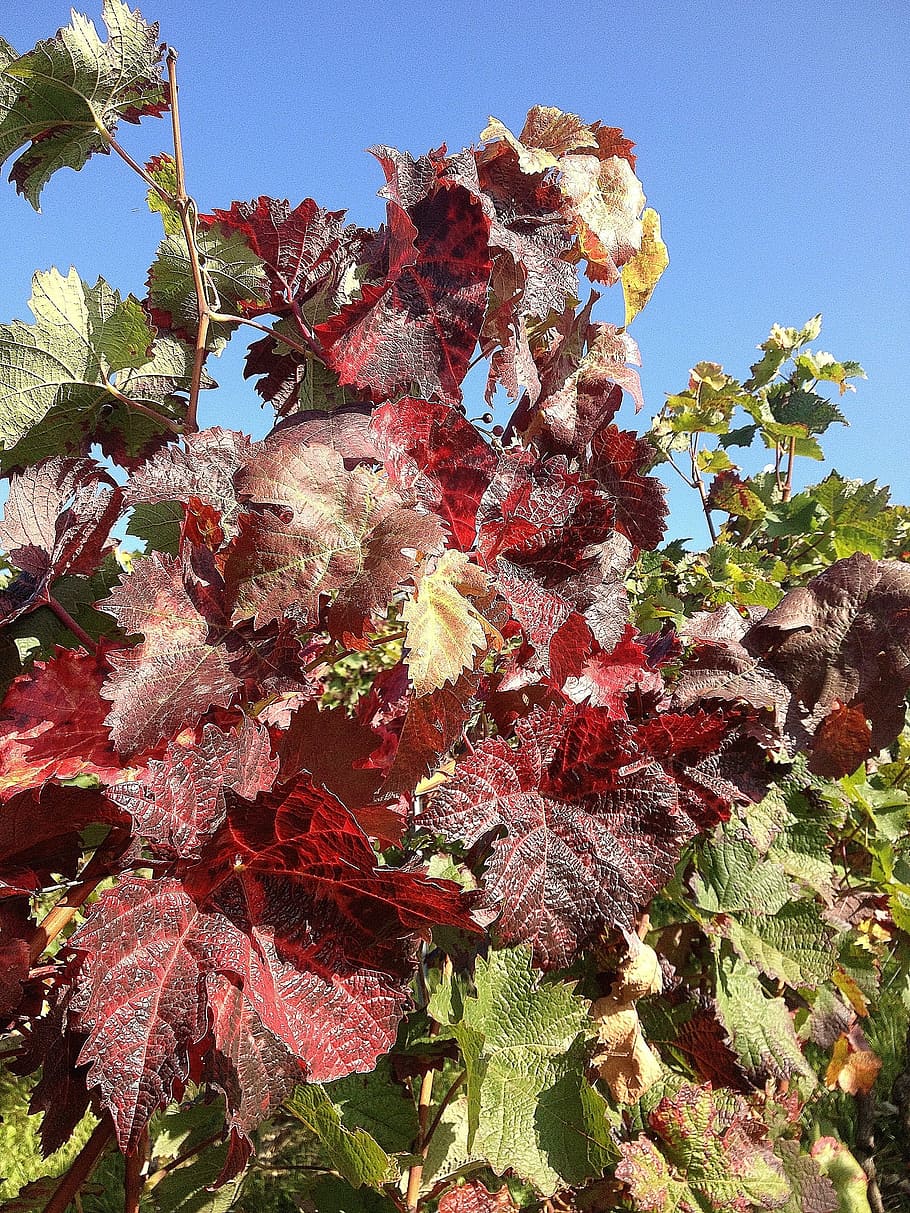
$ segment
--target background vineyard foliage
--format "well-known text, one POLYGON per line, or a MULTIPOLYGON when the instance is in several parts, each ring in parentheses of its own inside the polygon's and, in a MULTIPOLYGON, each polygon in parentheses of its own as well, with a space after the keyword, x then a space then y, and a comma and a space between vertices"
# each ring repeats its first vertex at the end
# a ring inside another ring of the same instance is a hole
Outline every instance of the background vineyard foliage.
MULTIPOLYGON (((380 147, 388 221, 378 233, 344 226, 342 215, 264 198, 201 216, 185 193, 179 146, 136 170, 165 228, 142 301, 52 270, 35 275, 32 323, 0 329, 0 458, 11 488, 4 521, 2 801, 0 1192, 4 1210, 286 1211, 705 1210, 865 1213, 906 1207, 910 1111, 910 732, 903 727, 908 669, 910 513, 881 487, 832 472, 799 491, 798 462, 817 459, 863 369, 821 350, 819 316, 800 329, 774 327, 745 379, 701 361, 640 438, 612 422, 623 395, 640 405, 632 324, 668 262, 656 212, 645 209, 631 144, 618 130, 536 106, 519 135, 492 119, 477 150, 417 158, 380 147), (194 407, 215 352, 254 325, 247 367, 277 424, 261 445, 223 428, 197 432, 194 407), (706 543, 664 543, 664 498, 653 468, 684 479, 704 508, 706 543), (488 399, 512 419, 467 421, 460 386, 478 345, 490 364, 488 399), (622 284, 626 327, 595 322, 577 267, 600 289, 622 284)), ((11 179, 33 206, 53 173, 106 151, 129 161, 116 126, 170 111, 176 66, 139 13, 104 0, 105 42, 83 17, 24 56, 0 42, 0 158, 14 158, 11 179)))

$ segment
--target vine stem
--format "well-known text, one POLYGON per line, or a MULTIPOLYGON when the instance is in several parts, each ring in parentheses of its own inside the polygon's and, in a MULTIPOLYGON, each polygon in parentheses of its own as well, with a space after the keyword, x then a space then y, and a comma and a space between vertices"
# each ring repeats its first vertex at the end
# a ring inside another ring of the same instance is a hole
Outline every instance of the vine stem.
POLYGON ((113 1122, 106 1116, 99 1123, 67 1172, 61 1179, 45 1208, 43 1213, 64 1213, 73 1201, 99 1161, 113 1134, 113 1122))
POLYGON ((148 1177, 145 1182, 145 1193, 153 1189, 174 1170, 201 1154, 204 1150, 220 1141, 223 1135, 220 1131, 207 1137, 202 1141, 184 1151, 164 1165, 148 1177))
POLYGON ((698 435, 690 443, 690 454, 692 473, 692 484, 697 489, 702 505, 712 543, 717 544, 717 534, 711 513, 697 461, 697 449, 698 435))
POLYGON ((98 648, 97 644, 91 637, 73 618, 57 599, 48 592, 44 598, 43 602, 55 615, 65 627, 77 637, 90 653, 97 656, 98 648))
MULTIPOLYGON (((451 1088, 442 1103, 431 1128, 429 1117, 434 1075, 433 1068, 429 1065, 422 1078, 418 1099, 418 1132, 414 1153, 420 1157, 409 1169, 405 1201, 409 1213, 414 1213, 418 1208, 420 1201, 419 1197, 425 1161, 432 1134, 448 1100, 452 1097, 454 1092, 451 1088)), ((443 968, 443 978, 451 980, 453 969, 451 958, 446 956, 443 968)), ((434 1036, 439 1033, 440 1024, 431 1018, 429 1028, 429 1035, 434 1036)))
POLYGON ((171 205, 175 204, 175 198, 150 175, 119 143, 106 129, 102 123, 96 120, 96 127, 111 151, 115 152, 150 188, 154 190, 161 199, 171 205))
POLYGON ((195 233, 195 208, 186 191, 185 168, 179 110, 179 93, 176 70, 177 53, 174 48, 168 47, 166 59, 170 96, 170 107, 175 158, 176 191, 175 204, 178 211, 187 248, 197 302, 198 323, 189 401, 185 425, 186 431, 193 432, 197 429, 198 400, 203 367, 206 356, 210 314, 195 233), (191 208, 194 213, 194 219, 190 219, 191 208))
POLYGON ((142 1133, 134 1151, 125 1155, 124 1204, 124 1213, 139 1213, 143 1184, 142 1171, 147 1158, 149 1142, 147 1127, 142 1133))
POLYGON ((100 856, 100 849, 96 851, 83 869, 79 883, 70 889, 65 894, 50 910, 35 930, 29 945, 29 960, 32 965, 67 925, 107 874, 106 863, 100 856))
POLYGON ((791 436, 788 443, 786 479, 782 491, 782 501, 786 502, 790 500, 792 495, 795 456, 796 436, 791 436))
POLYGON ((314 341, 312 345, 304 344, 266 325, 261 324, 249 318, 230 313, 214 312, 209 311, 208 315, 210 320, 217 322, 233 323, 245 325, 256 329, 270 336, 275 340, 306 356, 314 355, 322 361, 323 357, 314 341))

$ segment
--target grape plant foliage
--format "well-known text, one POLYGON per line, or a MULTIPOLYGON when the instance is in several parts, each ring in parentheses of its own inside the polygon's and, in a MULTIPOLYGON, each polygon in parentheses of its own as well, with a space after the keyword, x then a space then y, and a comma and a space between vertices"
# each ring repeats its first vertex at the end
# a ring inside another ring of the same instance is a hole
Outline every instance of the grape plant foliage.
POLYGON ((164 225, 142 300, 54 268, 34 274, 30 320, 0 325, 0 469, 7 482, 0 589, 0 1019, 3 1025, 0 1191, 4 1211, 270 1209, 487 1213, 497 1209, 874 1211, 903 1194, 899 1135, 882 1130, 881 1103, 910 1119, 907 1056, 910 886, 905 698, 910 679, 910 516, 881 488, 837 475, 798 490, 793 466, 813 458, 861 368, 813 348, 821 323, 773 330, 745 381, 703 361, 641 436, 616 422, 623 401, 642 409, 638 348, 629 330, 669 263, 656 212, 646 207, 632 142, 618 129, 535 105, 518 134, 493 117, 473 148, 420 155, 374 147, 386 220, 372 231, 316 204, 261 197, 202 213, 186 187, 174 52, 124 0, 102 0, 103 33, 84 15, 23 55, 0 39, 0 155, 18 192, 35 207, 57 172, 111 154, 164 225), (245 372, 276 422, 264 439, 196 423, 200 392, 215 392, 213 355, 249 336, 245 372), (702 553, 667 543, 662 463, 698 493, 712 542, 702 553), (142 166, 120 141, 120 124, 169 119, 172 146, 142 166), (618 285, 625 324, 594 318, 601 294, 618 285), (485 404, 464 398, 466 376, 485 362, 485 404), (731 457, 759 446, 771 469, 750 474, 731 457))

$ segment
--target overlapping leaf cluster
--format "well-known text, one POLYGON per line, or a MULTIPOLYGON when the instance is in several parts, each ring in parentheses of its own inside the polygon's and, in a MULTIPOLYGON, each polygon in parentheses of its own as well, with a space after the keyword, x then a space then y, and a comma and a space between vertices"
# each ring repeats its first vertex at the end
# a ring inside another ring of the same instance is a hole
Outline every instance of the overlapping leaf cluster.
MULTIPOLYGON (((820 777, 852 776, 901 733, 910 659, 910 578, 904 565, 851 540, 872 498, 839 482, 813 499, 830 516, 833 566, 749 619, 730 607, 653 630, 660 604, 642 568, 665 534, 664 489, 648 465, 693 433, 728 433, 733 406, 751 400, 756 426, 793 457, 837 414, 806 382, 845 382, 857 368, 803 352, 784 388, 773 377, 810 336, 776 329, 749 386, 732 385, 718 368, 696 367, 688 395, 672 398, 650 443, 615 424, 624 394, 640 409, 637 348, 627 329, 593 319, 598 286, 623 285, 627 326, 648 299, 668 259, 622 131, 535 106, 518 135, 493 118, 475 148, 416 157, 380 146, 385 223, 369 231, 317 206, 262 197, 200 215, 185 193, 180 156, 159 155, 140 172, 165 229, 142 301, 52 270, 35 275, 31 322, 0 330, 0 457, 10 485, 0 537, 9 564, 0 596, 4 698, 0 757, 0 1012, 16 1046, 8 1080, 29 1095, 53 1174, 70 1142, 134 1203, 145 1163, 145 1198, 165 1210, 220 1182, 220 1207, 267 1207, 266 1171, 245 1170, 258 1143, 273 1173, 305 1167, 297 1194, 321 1208, 509 1209, 571 1187, 581 1209, 605 1181, 636 1208, 793 1208, 834 1209, 832 1181, 795 1126, 815 1072, 803 1039, 832 1048, 833 1083, 864 1090, 875 1052, 862 1031, 857 953, 875 921, 866 904, 840 908, 824 830, 847 814, 841 798, 818 808, 820 777), (277 421, 264 440, 194 422, 207 356, 253 323, 246 369, 277 421), (477 358, 487 359, 486 400, 511 416, 469 419, 462 385, 477 358), (662 1021, 645 1008, 663 984, 646 937, 651 909, 669 987, 662 1021), (810 768, 775 801, 765 791, 806 752, 810 768), (809 992, 810 1026, 795 1025, 787 992, 809 992), (358 668, 362 685, 341 691, 337 671, 358 668), (684 927, 690 948, 674 956, 671 932, 684 927), (641 1096, 635 1125, 617 1109, 641 1096), (112 1135, 126 1159, 101 1156, 112 1135)), ((168 110, 158 32, 117 0, 103 0, 107 43, 83 17, 21 58, 3 44, 0 158, 20 152, 11 176, 33 204, 52 171, 119 148, 116 123, 168 110)), ((712 470, 709 504, 739 520, 766 519, 716 451, 707 465, 692 446, 693 476, 712 470)), ((907 918, 900 825, 891 821, 890 847, 866 851, 888 877, 889 923, 907 918)), ((778 476, 780 535, 792 535, 801 508, 778 476)), ((39 1174, 22 1208, 69 1189, 39 1174)))

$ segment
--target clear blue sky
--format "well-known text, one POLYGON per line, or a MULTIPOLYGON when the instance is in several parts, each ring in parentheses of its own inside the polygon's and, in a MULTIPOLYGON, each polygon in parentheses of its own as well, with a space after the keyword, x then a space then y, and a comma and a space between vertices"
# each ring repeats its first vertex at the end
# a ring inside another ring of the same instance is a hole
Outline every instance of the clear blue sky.
MULTIPOLYGON (((445 141, 452 150, 474 142, 490 113, 519 129, 528 106, 543 102, 621 127, 638 143, 639 171, 650 203, 660 211, 672 262, 648 308, 632 327, 642 349, 646 408, 655 412, 666 392, 683 388, 690 365, 709 357, 742 376, 772 322, 800 325, 818 310, 825 314, 821 348, 863 362, 869 377, 846 402, 852 428, 828 436, 829 468, 890 484, 897 502, 910 502, 908 217, 910 10, 897 0, 701 3, 657 0, 448 3, 340 3, 281 0, 144 0, 139 7, 180 53, 181 103, 190 185, 204 211, 263 193, 298 201, 308 195, 366 225, 381 222, 380 168, 362 149, 387 142, 418 154, 445 141)), ((29 318, 26 303, 33 269, 75 264, 86 280, 102 273, 115 287, 140 294, 160 229, 144 208, 142 185, 120 162, 97 157, 78 175, 63 170, 46 189, 40 216, 8 186, 0 191, 0 319, 29 318)), ((203 418, 262 433, 268 420, 247 386, 238 387, 239 351, 211 367, 226 388, 210 395, 203 418)), ((68 8, 55 0, 0 6, 0 32, 22 52, 69 20, 68 8)), ((167 123, 148 119, 140 128, 123 125, 120 137, 140 161, 170 145, 167 123)), ((674 493, 675 533, 702 535, 699 522, 674 493)), ((620 319, 621 297, 602 302, 601 319, 620 319)), ((77 5, 100 23, 100 0, 77 5)))

